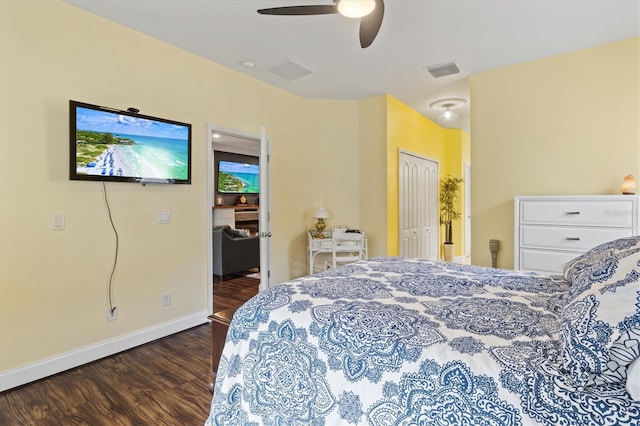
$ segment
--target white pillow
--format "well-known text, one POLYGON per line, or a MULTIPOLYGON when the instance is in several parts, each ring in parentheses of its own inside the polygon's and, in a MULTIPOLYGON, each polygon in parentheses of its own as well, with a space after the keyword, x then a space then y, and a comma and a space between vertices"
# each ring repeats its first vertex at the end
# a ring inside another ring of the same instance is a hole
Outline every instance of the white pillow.
POLYGON ((627 368, 627 375, 626 388, 627 390, 634 400, 640 402, 640 357, 634 360, 627 368))

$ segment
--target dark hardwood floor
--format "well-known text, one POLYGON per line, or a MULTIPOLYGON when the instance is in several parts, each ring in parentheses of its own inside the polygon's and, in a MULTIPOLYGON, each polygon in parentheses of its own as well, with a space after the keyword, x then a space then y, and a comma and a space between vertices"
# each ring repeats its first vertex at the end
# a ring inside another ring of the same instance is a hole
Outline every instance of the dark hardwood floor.
POLYGON ((257 279, 244 276, 226 277, 226 281, 217 281, 217 278, 214 278, 214 286, 213 313, 225 310, 231 308, 236 308, 258 293, 259 280, 257 279))
MULTIPOLYGON (((211 400, 209 385, 211 374, 211 328, 208 323, 150 343, 0 394, 0 426, 46 425, 175 425, 202 425, 207 417, 211 400)), ((225 281, 214 282, 214 311, 237 307, 258 292, 258 280, 244 277, 233 277, 225 281)))

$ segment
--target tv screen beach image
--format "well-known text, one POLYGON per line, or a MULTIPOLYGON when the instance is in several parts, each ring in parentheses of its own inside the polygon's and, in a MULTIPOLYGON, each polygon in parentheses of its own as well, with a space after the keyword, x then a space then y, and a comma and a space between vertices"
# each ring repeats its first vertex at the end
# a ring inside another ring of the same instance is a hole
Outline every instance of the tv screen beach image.
POLYGON ((76 111, 76 170, 78 174, 139 178, 152 178, 182 180, 188 179, 189 126, 138 117, 134 117, 117 113, 78 107, 76 111))
POLYGON ((259 193, 259 164, 250 164, 231 161, 220 160, 219 164, 218 177, 218 192, 223 193, 259 193))

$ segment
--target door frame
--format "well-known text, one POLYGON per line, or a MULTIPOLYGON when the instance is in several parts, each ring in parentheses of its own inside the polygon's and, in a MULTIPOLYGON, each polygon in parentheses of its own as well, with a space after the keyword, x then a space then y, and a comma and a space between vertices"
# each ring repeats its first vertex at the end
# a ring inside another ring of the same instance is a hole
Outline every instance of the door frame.
POLYGON ((472 207, 471 200, 471 192, 472 170, 471 163, 464 162, 464 211, 465 215, 464 220, 465 236, 464 245, 465 243, 464 257, 468 260, 470 260, 471 254, 471 229, 472 225, 471 218, 471 211, 472 207))
POLYGON ((259 229, 260 235, 269 235, 267 238, 260 238, 260 256, 261 260, 260 291, 269 288, 270 265, 270 201, 271 194, 269 162, 269 141, 263 126, 260 134, 252 134, 228 128, 211 123, 207 123, 206 130, 206 147, 207 151, 206 160, 206 188, 207 222, 208 226, 206 234, 207 238, 207 306, 208 312, 213 312, 213 240, 212 236, 214 196, 214 171, 213 152, 215 148, 216 141, 213 136, 214 132, 220 133, 234 138, 238 138, 256 142, 259 146, 261 170, 260 183, 260 222, 259 229), (267 159, 261 158, 266 153, 267 159), (263 272, 263 265, 267 266, 263 272))

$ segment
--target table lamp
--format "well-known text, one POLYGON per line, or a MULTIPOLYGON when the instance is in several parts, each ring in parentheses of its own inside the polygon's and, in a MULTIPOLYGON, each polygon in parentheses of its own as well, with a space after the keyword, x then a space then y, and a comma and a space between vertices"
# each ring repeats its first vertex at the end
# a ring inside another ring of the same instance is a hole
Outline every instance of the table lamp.
POLYGON ((624 179, 621 189, 622 194, 628 195, 632 195, 636 193, 636 183, 633 175, 627 175, 624 179))
POLYGON ((317 223, 315 225, 317 232, 317 238, 324 238, 323 232, 325 228, 326 224, 325 225, 324 219, 331 217, 326 210, 322 205, 317 209, 313 215, 313 217, 317 219, 317 223))

